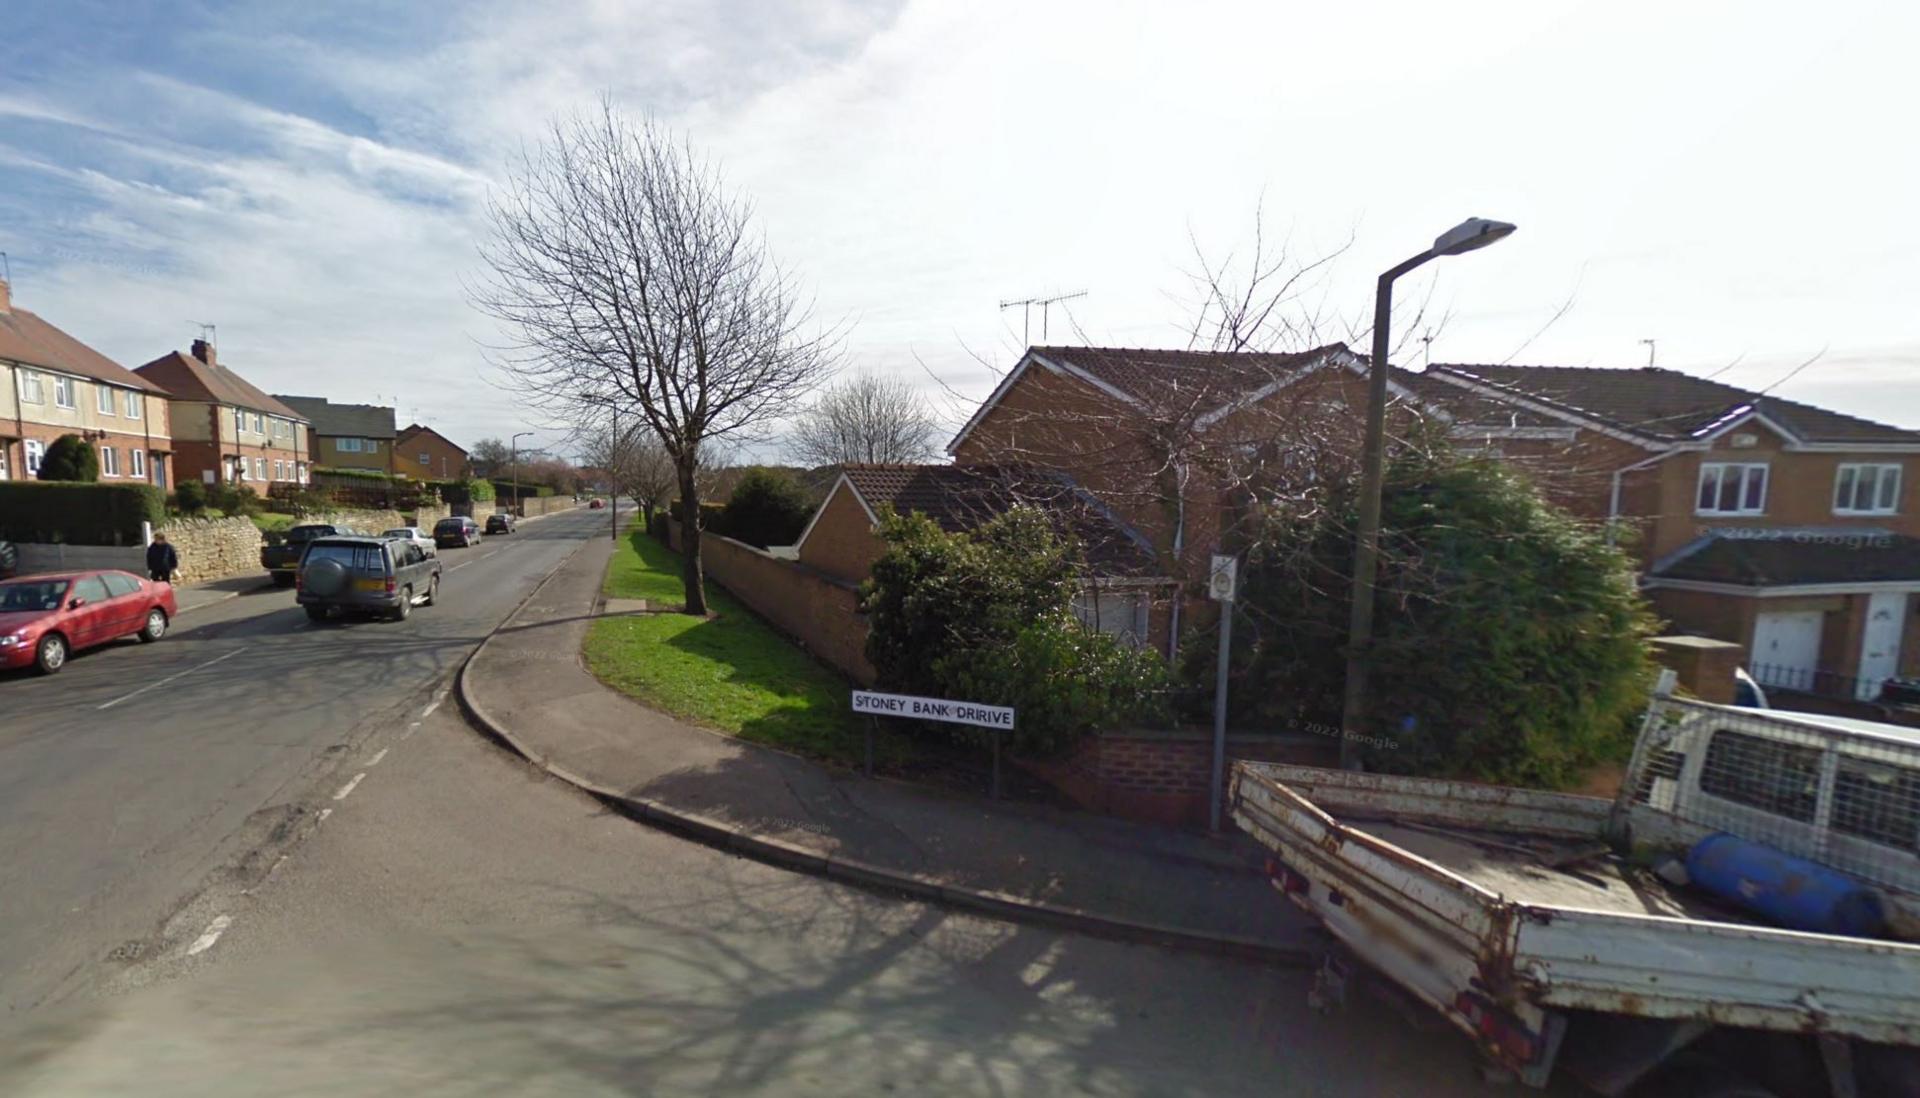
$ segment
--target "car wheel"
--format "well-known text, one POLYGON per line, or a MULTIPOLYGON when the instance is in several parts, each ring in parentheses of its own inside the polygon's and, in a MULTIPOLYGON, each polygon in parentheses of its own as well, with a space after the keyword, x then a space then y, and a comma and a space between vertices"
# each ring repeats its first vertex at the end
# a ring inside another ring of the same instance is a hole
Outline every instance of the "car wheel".
POLYGON ((296 578, 295 573, 277 572, 273 574, 273 579, 275 586, 282 588, 290 587, 294 585, 296 578))
POLYGON ((306 613, 310 620, 315 621, 325 621, 329 615, 326 606, 309 604, 305 607, 306 613))
POLYGON ((168 627, 168 617, 162 609, 156 607, 151 609, 147 615, 144 628, 138 633, 139 640, 145 643, 150 643, 160 640, 165 634, 168 627))
POLYGON ((399 603, 392 612, 392 621, 405 621, 410 615, 412 607, 412 588, 408 586, 402 588, 399 594, 399 603))
POLYGON ((423 605, 431 606, 436 604, 437 600, 437 592, 439 576, 435 575, 430 580, 429 588, 426 594, 423 605))
POLYGON ((69 647, 65 638, 58 633, 50 633, 43 636, 35 648, 35 670, 42 675, 55 674, 63 668, 69 655, 69 647))

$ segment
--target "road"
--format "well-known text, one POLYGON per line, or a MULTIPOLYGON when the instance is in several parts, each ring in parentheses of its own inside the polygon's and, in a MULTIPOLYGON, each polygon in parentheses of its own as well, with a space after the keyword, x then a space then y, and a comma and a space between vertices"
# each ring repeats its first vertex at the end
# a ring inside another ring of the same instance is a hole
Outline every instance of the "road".
POLYGON ((10 1014, 80 989, 89 967, 113 956, 144 951, 175 908, 214 878, 242 879, 317 814, 328 781, 354 747, 445 687, 462 658, 591 530, 605 530, 604 512, 581 511, 543 519, 469 549, 443 551, 446 573, 438 606, 419 609, 408 622, 309 622, 289 590, 268 589, 181 615, 171 635, 152 647, 128 640, 78 656, 56 677, 0 672, 0 879, 0 1012, 10 1014))
POLYGON ((628 821, 479 738, 438 694, 456 660, 579 538, 600 527, 572 517, 544 520, 449 579, 445 617, 424 609, 407 624, 308 633, 274 595, 237 599, 183 632, 176 664, 133 671, 137 650, 77 661, 57 697, 31 682, 33 732, 8 731, 0 755, 9 785, 0 831, 6 878, 4 945, 9 995, 21 972, 38 972, 45 991, 0 1034, 0 1092, 10 1095, 483 1094, 1482 1094, 1467 1048, 1364 999, 1332 1019, 1306 1011, 1306 974, 977 919, 747 862, 628 821), (237 649, 250 653, 175 681, 141 721, 95 726, 85 715, 120 692, 237 649), (15 806, 17 755, 47 769, 67 791, 15 806), (195 696, 235 712, 202 725, 181 719, 195 696), (87 826, 126 797, 142 824, 87 826), (72 758, 37 743, 82 728, 72 758), (85 871, 30 849, 58 843, 85 871), (81 796, 59 823, 29 821, 81 796), (399 678, 385 689, 338 672, 399 678), (322 664, 302 654, 313 641, 326 646, 322 664), (62 891, 42 895, 42 868, 62 891), (36 951, 62 960, 36 968, 36 951))

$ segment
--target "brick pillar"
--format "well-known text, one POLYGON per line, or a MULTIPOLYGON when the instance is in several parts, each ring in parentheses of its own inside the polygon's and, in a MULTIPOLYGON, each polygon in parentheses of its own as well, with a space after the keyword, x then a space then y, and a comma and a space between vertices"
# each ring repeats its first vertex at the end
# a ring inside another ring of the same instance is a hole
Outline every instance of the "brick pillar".
POLYGON ((1680 685, 1699 700, 1730 705, 1734 699, 1735 671, 1745 661, 1746 649, 1740 644, 1692 636, 1657 637, 1652 641, 1656 659, 1661 665, 1676 671, 1680 685))

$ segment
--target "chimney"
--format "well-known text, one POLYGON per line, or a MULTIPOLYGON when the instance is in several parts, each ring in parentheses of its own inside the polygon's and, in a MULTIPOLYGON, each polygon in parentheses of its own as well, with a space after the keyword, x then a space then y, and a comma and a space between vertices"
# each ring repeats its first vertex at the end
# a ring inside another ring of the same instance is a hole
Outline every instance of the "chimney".
POLYGON ((10 286, 7 280, 0 278, 0 315, 10 314, 10 286))
POLYGON ((216 350, 214 346, 204 339, 195 339, 191 346, 191 355, 209 367, 217 367, 216 350))

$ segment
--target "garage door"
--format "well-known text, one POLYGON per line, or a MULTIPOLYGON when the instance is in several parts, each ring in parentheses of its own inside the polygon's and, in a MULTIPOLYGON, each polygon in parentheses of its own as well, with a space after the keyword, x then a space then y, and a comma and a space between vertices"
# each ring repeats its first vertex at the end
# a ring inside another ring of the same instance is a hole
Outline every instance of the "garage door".
POLYGON ((1824 615, 1821 611, 1762 612, 1756 617, 1750 672, 1761 684, 1797 690, 1812 690, 1818 661, 1824 615))

